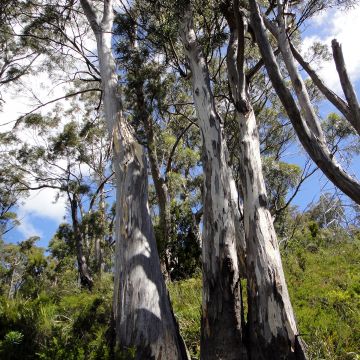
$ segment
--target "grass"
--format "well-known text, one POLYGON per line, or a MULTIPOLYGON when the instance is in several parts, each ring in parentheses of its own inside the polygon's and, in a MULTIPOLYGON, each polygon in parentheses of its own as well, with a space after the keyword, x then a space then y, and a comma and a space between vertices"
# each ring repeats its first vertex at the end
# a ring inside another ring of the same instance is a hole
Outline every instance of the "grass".
POLYGON ((174 312, 180 327, 182 335, 192 358, 193 359, 198 359, 200 354, 200 333, 201 311, 201 298, 202 282, 200 278, 192 279, 176 282, 169 285, 169 290, 174 312))
MULTIPOLYGON (((299 326, 300 333, 307 344, 309 359, 314 360, 360 360, 360 261, 359 240, 348 243, 334 244, 314 252, 306 250, 296 251, 283 255, 283 260, 286 277, 292 302, 299 326)), ((201 290, 201 278, 177 282, 170 284, 169 289, 175 314, 178 320, 182 334, 191 355, 192 359, 198 359, 200 350, 201 290)))

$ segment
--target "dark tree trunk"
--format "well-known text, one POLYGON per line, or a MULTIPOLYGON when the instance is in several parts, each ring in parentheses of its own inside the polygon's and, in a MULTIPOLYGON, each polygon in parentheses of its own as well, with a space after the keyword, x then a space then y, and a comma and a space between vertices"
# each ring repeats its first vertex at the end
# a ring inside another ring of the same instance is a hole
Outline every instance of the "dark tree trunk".
POLYGON ((79 228, 78 217, 78 203, 74 194, 72 199, 68 194, 70 202, 71 213, 73 227, 73 231, 76 247, 76 254, 77 258, 78 270, 80 278, 80 282, 82 286, 87 288, 91 291, 93 284, 93 280, 90 274, 89 269, 86 258, 84 254, 83 235, 79 228))
POLYGON ((170 215, 170 202, 167 184, 162 177, 160 172, 159 163, 156 150, 156 143, 152 120, 151 118, 145 102, 143 87, 143 81, 138 81, 135 88, 138 112, 145 129, 147 143, 147 147, 151 173, 159 206, 160 246, 160 259, 162 272, 166 281, 170 279, 170 264, 168 253, 168 244, 170 236, 170 224, 171 220, 170 215))

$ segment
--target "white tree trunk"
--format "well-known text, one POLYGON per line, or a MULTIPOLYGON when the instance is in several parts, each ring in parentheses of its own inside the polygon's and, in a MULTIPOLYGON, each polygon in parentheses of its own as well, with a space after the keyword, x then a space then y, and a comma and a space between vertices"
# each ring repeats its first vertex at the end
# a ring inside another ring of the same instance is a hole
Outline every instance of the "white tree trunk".
POLYGON ((114 136, 114 143, 122 145, 115 145, 115 155, 114 160, 117 187, 116 244, 114 303, 114 312, 117 342, 124 348, 137 346, 136 359, 186 359, 186 353, 171 308, 168 295, 160 268, 160 264, 148 206, 147 162, 143 147, 137 143, 127 128, 121 128, 120 123, 114 136))
POLYGON ((122 115, 121 100, 118 92, 116 68, 111 48, 113 15, 111 0, 104 0, 104 10, 101 23, 98 23, 95 11, 87 0, 81 0, 82 6, 96 37, 100 70, 102 81, 105 116, 110 134, 113 138, 114 163, 117 189, 116 216, 116 232, 114 303, 113 307, 116 332, 116 342, 120 349, 136 348, 136 359, 187 359, 187 353, 172 311, 168 295, 161 272, 159 259, 148 206, 148 185, 147 162, 143 146, 138 143, 122 115))
POLYGON ((298 351, 297 330, 283 271, 277 239, 271 215, 268 209, 266 190, 262 169, 258 131, 255 115, 248 95, 245 74, 244 52, 245 48, 245 22, 238 10, 239 3, 235 0, 233 9, 223 10, 230 29, 230 36, 227 54, 228 79, 235 106, 236 115, 239 123, 240 145, 240 168, 244 206, 243 210, 247 256, 246 257, 248 300, 247 347, 249 359, 290 359, 302 354, 301 347, 298 351))
POLYGON ((188 6, 184 14, 180 32, 185 51, 192 74, 193 95, 200 129, 203 141, 203 149, 202 158, 205 178, 204 189, 202 249, 203 271, 203 289, 201 335, 201 359, 244 359, 246 355, 243 340, 241 317, 241 306, 239 264, 237 252, 237 242, 242 253, 239 260, 244 260, 244 251, 245 247, 243 233, 235 230, 240 229, 240 216, 237 203, 237 193, 231 170, 228 165, 228 155, 220 118, 216 111, 210 84, 207 66, 196 39, 191 12, 188 6))
POLYGON ((277 239, 271 215, 267 207, 267 195, 262 170, 258 132, 255 116, 251 107, 249 112, 245 114, 238 113, 240 132, 241 167, 244 197, 244 214, 245 236, 247 243, 247 262, 248 316, 249 354, 251 359, 288 359, 303 358, 303 353, 297 338, 298 333, 288 292, 283 271, 277 239))

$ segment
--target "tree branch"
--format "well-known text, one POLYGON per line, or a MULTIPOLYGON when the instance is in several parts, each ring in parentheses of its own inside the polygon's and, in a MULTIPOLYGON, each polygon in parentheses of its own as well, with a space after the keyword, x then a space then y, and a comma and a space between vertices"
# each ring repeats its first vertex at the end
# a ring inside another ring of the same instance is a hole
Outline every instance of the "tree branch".
POLYGON ((101 92, 103 90, 96 88, 90 88, 92 89, 87 89, 83 90, 73 93, 67 94, 64 96, 54 99, 51 100, 38 106, 29 112, 24 115, 21 116, 16 120, 14 128, 16 128, 25 117, 35 112, 41 108, 57 101, 65 99, 81 94, 93 91, 99 91, 101 92))
POLYGON ((94 33, 95 34, 97 34, 101 31, 100 26, 98 22, 97 17, 96 11, 90 3, 89 0, 80 0, 81 5, 87 18, 94 33))
POLYGON ((103 27, 102 31, 110 32, 111 30, 112 23, 113 11, 112 0, 104 0, 104 10, 103 17, 101 23, 103 27))
POLYGON ((194 123, 193 122, 189 122, 191 123, 184 129, 176 140, 172 148, 168 159, 166 168, 165 173, 165 181, 166 183, 168 173, 171 169, 171 165, 174 154, 177 147, 181 139, 194 123))
POLYGON ((294 57, 307 73, 309 75, 313 82, 328 100, 348 119, 352 116, 350 116, 350 112, 348 106, 343 99, 342 99, 330 89, 328 88, 322 80, 312 68, 310 64, 304 60, 302 56, 296 49, 290 41, 289 42, 292 53, 294 57))
POLYGON ((332 46, 333 56, 341 84, 343 90, 349 107, 352 115, 349 120, 354 127, 360 136, 360 110, 358 100, 355 92, 347 72, 341 46, 336 39, 332 39, 332 46))
POLYGON ((360 205, 360 184, 343 170, 334 160, 332 155, 326 146, 313 134, 305 123, 294 99, 290 91, 287 87, 282 77, 271 46, 266 34, 264 23, 256 0, 250 0, 251 15, 251 19, 259 48, 269 76, 276 92, 280 99, 291 121, 301 143, 312 159, 329 179, 342 191, 360 205))
POLYGON ((112 172, 109 176, 104 179, 98 187, 92 198, 90 202, 89 209, 90 210, 91 210, 94 204, 96 198, 99 193, 114 174, 114 172, 112 172))

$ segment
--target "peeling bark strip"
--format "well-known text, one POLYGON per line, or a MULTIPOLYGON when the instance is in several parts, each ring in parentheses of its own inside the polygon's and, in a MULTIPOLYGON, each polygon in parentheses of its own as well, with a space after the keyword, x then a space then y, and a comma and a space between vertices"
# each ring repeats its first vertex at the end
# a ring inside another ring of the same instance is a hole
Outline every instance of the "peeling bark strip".
POLYGON ((240 219, 237 204, 237 192, 227 160, 228 154, 222 131, 221 122, 216 110, 210 84, 208 71, 205 60, 196 39, 190 7, 187 3, 183 16, 180 33, 189 65, 192 73, 193 96, 199 125, 203 140, 203 163, 205 179, 204 189, 203 238, 202 254, 203 266, 203 289, 201 335, 201 359, 227 359, 231 360, 247 358, 242 336, 240 285, 239 268, 236 243, 240 244, 241 252, 240 262, 244 260, 244 251, 245 247, 243 234, 240 230, 240 219))
POLYGON ((269 41, 266 35, 263 21, 256 0, 250 0, 251 15, 251 19, 257 42, 266 68, 270 79, 275 90, 285 109, 302 145, 311 158, 328 178, 331 181, 342 191, 358 204, 360 204, 360 184, 345 172, 335 160, 324 142, 321 141, 312 131, 312 127, 309 127, 309 121, 305 122, 290 91, 286 86, 282 77, 269 41))
POLYGON ((117 190, 115 270, 114 299, 113 311, 116 330, 116 341, 120 349, 136 348, 136 359, 152 359, 156 360, 165 359, 187 359, 186 349, 180 335, 171 307, 164 281, 161 273, 159 259, 149 211, 148 201, 147 164, 144 149, 136 140, 122 115, 120 98, 117 92, 117 78, 114 59, 111 50, 111 33, 113 21, 112 0, 104 0, 104 10, 102 20, 98 24, 96 11, 87 0, 81 0, 81 4, 96 37, 104 99, 105 116, 110 134, 113 138, 114 162, 117 190))

